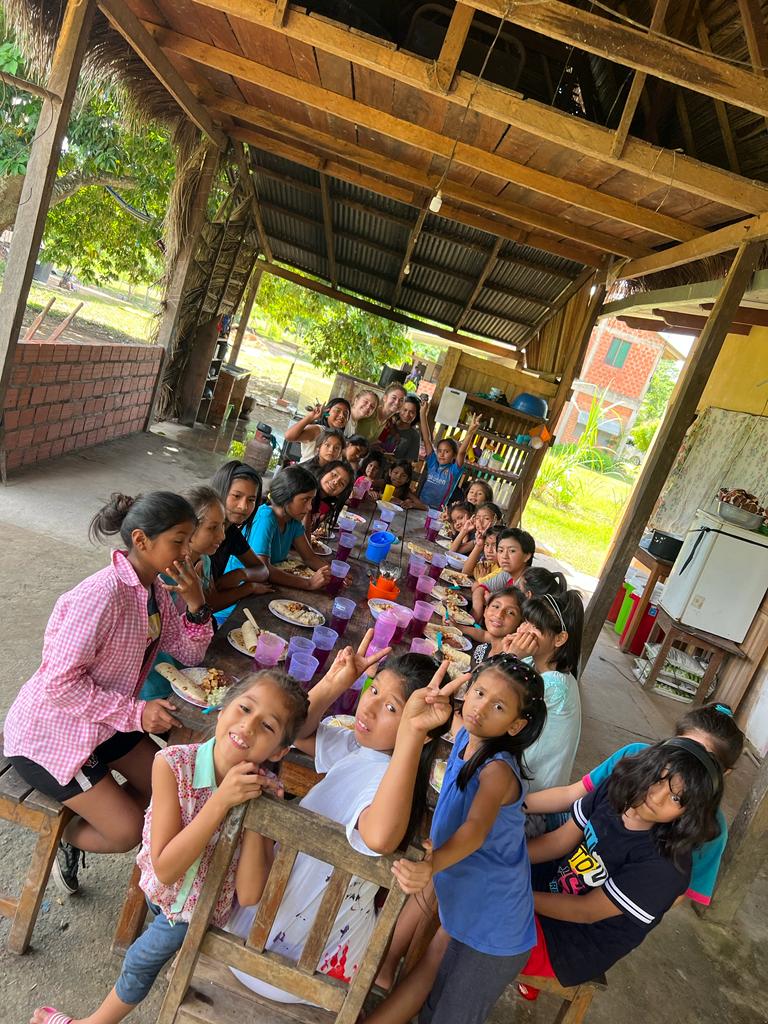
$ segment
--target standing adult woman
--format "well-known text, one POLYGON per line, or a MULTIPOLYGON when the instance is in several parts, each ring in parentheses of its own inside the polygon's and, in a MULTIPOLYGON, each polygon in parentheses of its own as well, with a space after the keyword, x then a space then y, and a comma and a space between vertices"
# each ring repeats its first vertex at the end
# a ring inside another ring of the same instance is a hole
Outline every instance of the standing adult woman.
POLYGON ((286 430, 285 437, 287 441, 301 443, 301 462, 305 461, 314 456, 317 442, 326 427, 344 432, 350 419, 351 409, 349 401, 341 397, 331 398, 325 407, 318 404, 297 422, 293 424, 286 430))

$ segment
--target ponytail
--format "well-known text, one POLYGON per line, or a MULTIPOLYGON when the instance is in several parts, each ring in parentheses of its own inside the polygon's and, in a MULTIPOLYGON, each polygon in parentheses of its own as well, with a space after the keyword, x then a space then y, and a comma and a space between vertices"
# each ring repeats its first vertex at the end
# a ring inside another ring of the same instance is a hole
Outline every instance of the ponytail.
POLYGON ((118 534, 128 549, 132 548, 132 532, 139 529, 150 539, 183 523, 197 524, 197 517, 193 508, 186 499, 172 492, 156 491, 134 498, 115 491, 107 502, 92 518, 89 528, 89 537, 93 543, 104 541, 109 537, 118 534))

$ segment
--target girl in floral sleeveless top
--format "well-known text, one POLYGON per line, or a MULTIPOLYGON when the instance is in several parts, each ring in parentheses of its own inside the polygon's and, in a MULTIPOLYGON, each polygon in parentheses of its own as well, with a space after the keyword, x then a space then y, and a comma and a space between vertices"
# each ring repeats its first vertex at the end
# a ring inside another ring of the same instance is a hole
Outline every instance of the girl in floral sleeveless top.
MULTIPOLYGON (((129 947, 118 982, 96 1012, 78 1021, 50 1007, 37 1008, 29 1024, 117 1024, 146 996, 162 968, 180 948, 207 873, 224 820, 232 807, 259 796, 266 789, 278 791, 277 779, 260 766, 283 757, 307 717, 308 700, 300 687, 279 670, 256 672, 231 689, 218 718, 214 737, 206 743, 167 747, 157 753, 153 767, 151 804, 147 811, 138 863, 141 869, 140 885, 155 916, 149 928, 129 947)), ((212 924, 222 927, 230 915, 235 894, 241 907, 257 903, 268 874, 261 837, 247 831, 234 857, 213 913, 212 924)))

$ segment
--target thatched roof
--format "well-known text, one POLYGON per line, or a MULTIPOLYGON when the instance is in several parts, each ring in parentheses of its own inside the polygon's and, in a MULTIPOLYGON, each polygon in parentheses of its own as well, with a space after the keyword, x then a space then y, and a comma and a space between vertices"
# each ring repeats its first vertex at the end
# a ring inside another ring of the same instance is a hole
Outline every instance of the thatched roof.
MULTIPOLYGON (((565 41, 571 7, 580 23, 599 15, 605 35, 649 23, 653 4, 640 0, 607 6, 590 2, 508 5, 492 0, 470 0, 475 14, 466 24, 453 2, 313 0, 307 9, 257 0, 124 0, 127 6, 221 131, 250 147, 264 224, 274 258, 339 287, 462 332, 528 348, 529 363, 535 366, 535 337, 581 273, 604 264, 605 258, 636 260, 768 208, 768 169, 765 119, 752 95, 715 99, 726 85, 703 73, 686 88, 663 79, 677 75, 676 69, 649 74, 625 141, 608 132, 619 125, 634 75, 618 49, 589 53, 565 41), (438 186, 444 199, 438 215, 424 212, 438 186), (562 23, 544 21, 556 7, 562 23), (503 24, 491 12, 507 12, 503 24)), ((162 120, 176 131, 186 166, 192 149, 188 122, 177 105, 101 13, 97 14, 86 65, 88 78, 122 82, 137 113, 162 120)), ((737 0, 681 1, 670 6, 666 36, 680 41, 680 63, 684 68, 691 48, 710 51, 741 74, 752 59, 737 0)), ((42 69, 50 59, 64 0, 6 0, 7 14, 31 59, 42 69)), ((652 276, 652 286, 709 278, 728 263, 720 256, 652 276)), ((186 187, 176 197, 180 219, 186 187)), ((646 287, 642 276, 628 288, 646 287)))

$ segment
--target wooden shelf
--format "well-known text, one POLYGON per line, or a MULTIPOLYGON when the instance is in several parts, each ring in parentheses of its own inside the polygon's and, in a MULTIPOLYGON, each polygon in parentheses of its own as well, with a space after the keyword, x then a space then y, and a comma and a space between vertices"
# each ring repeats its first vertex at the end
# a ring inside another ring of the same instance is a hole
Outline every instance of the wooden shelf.
POLYGON ((511 473, 503 470, 494 469, 486 466, 480 466, 475 463, 464 462, 462 469, 467 472, 481 474, 483 473, 489 476, 515 483, 521 479, 520 474, 511 473))
POLYGON ((476 434, 494 441, 495 442, 514 449, 527 452, 532 450, 528 444, 522 445, 507 436, 497 434, 493 432, 480 429, 475 430, 476 434))
POLYGON ((495 402, 473 395, 467 395, 466 402, 486 408, 508 415, 525 420, 532 423, 546 425, 547 421, 544 417, 533 416, 506 405, 495 402))

